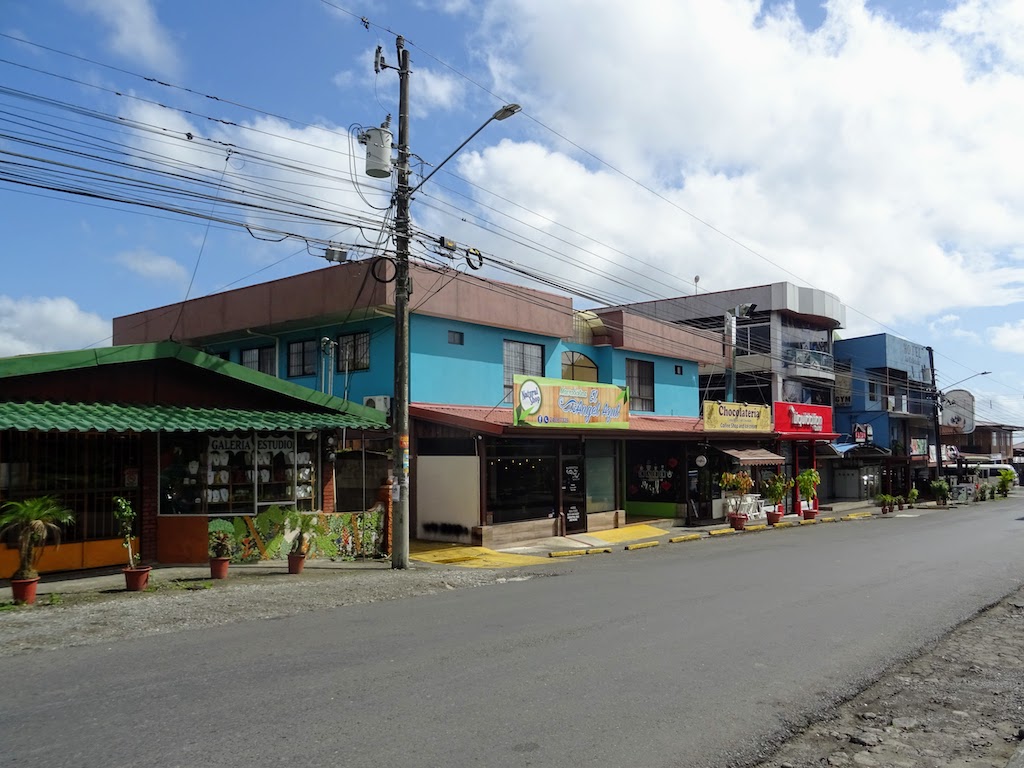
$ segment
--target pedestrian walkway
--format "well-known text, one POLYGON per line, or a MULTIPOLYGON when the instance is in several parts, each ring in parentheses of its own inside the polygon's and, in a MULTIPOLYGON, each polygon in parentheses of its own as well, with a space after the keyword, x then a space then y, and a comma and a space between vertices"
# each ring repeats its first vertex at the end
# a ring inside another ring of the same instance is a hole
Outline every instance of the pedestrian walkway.
POLYGON ((506 550, 500 551, 484 547, 453 543, 435 542, 414 540, 410 542, 410 558, 414 561, 442 565, 457 565, 462 567, 483 568, 506 568, 540 564, 548 562, 548 558, 506 550))

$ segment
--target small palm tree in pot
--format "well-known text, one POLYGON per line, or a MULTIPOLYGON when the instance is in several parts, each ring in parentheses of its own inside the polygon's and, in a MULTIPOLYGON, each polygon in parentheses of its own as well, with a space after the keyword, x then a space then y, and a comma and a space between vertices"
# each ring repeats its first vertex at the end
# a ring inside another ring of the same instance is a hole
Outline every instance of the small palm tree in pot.
POLYGON ((211 579, 222 579, 227 578, 228 568, 233 551, 236 537, 234 526, 228 520, 221 518, 210 519, 208 527, 211 579))
POLYGON ((42 496, 19 501, 9 501, 0 508, 0 537, 13 532, 17 540, 19 556, 19 566, 11 578, 13 596, 16 603, 33 604, 35 600, 39 576, 36 566, 42 554, 46 540, 51 539, 59 546, 62 526, 72 524, 75 516, 53 496, 42 496))

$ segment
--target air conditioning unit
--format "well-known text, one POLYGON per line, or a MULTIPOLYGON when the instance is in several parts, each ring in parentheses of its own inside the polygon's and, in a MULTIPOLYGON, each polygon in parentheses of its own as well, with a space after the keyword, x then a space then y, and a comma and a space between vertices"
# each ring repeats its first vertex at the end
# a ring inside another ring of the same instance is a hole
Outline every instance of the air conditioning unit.
POLYGON ((367 407, 372 408, 384 413, 390 413, 391 405, 391 397, 386 395, 374 395, 372 396, 365 396, 363 399, 363 405, 367 407))

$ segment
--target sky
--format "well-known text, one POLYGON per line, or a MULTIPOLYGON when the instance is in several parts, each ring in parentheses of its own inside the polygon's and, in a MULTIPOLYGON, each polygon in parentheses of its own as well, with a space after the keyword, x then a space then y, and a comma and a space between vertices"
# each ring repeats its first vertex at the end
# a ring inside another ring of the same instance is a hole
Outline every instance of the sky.
POLYGON ((1024 425, 1024 48, 1024 4, 1016 0, 832 0, 828 2, 732 0, 391 0, 3 0, 0 17, 0 219, 6 242, 0 286, 0 356, 110 344, 112 317, 327 266, 324 247, 334 242, 356 259, 387 251, 391 181, 367 177, 359 135, 398 113, 397 34, 411 57, 409 139, 415 183, 505 104, 519 103, 520 114, 490 123, 426 183, 413 198, 414 257, 465 268, 464 248, 480 249, 489 277, 569 289, 581 307, 713 292, 780 281, 831 291, 848 307, 844 338, 886 331, 935 348, 938 386, 973 390, 980 420, 1024 425), (455 255, 434 245, 440 236, 458 243, 455 255), (374 71, 378 45, 385 65, 374 71))

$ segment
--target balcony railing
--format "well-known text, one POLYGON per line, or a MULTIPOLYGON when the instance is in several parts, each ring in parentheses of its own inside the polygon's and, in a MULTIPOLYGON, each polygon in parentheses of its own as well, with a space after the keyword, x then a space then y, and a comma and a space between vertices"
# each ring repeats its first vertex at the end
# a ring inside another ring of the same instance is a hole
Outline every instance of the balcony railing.
POLYGON ((834 357, 828 353, 792 347, 785 347, 782 351, 782 359, 785 366, 794 366, 834 373, 835 367, 834 357))

